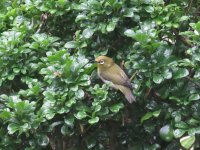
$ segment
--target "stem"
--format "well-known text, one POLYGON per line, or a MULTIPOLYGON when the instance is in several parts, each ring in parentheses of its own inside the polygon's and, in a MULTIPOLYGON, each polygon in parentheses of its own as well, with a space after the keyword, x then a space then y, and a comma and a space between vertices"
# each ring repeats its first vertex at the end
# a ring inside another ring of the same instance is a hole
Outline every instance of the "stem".
POLYGON ((199 84, 194 81, 193 81, 191 77, 187 76, 186 79, 187 79, 193 83, 200 88, 200 84, 199 84))
POLYGON ((138 72, 137 70, 136 73, 135 71, 129 80, 132 81, 135 77, 138 72))

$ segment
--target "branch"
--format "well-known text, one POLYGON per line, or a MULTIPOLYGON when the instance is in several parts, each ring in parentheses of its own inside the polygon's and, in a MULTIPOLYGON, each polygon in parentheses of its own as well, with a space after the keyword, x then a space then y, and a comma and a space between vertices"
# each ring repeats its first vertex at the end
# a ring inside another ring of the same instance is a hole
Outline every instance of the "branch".
POLYGON ((41 15, 40 20, 42 21, 39 26, 38 31, 37 29, 36 33, 39 33, 46 23, 49 16, 49 14, 47 13, 45 13, 41 15))
POLYGON ((135 77, 138 72, 137 70, 136 73, 135 71, 129 80, 132 81, 135 77))
POLYGON ((187 14, 189 12, 192 6, 193 2, 193 0, 191 0, 188 7, 187 14))
POLYGON ((186 76, 186 80, 187 79, 193 83, 200 88, 200 84, 199 84, 192 80, 194 79, 190 78, 192 77, 186 76))

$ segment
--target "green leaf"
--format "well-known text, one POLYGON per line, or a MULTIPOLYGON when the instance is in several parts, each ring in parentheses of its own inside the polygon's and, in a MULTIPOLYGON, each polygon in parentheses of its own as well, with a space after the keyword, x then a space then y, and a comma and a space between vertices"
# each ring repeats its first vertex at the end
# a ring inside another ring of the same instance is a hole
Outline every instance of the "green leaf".
POLYGON ((181 129, 176 129, 176 131, 175 129, 173 133, 175 138, 181 138, 179 137, 183 136, 183 134, 185 134, 187 130, 181 129))
POLYGON ((118 111, 124 107, 124 104, 122 103, 117 103, 119 104, 115 104, 110 107, 110 110, 115 113, 120 112, 118 111))
POLYGON ((183 68, 180 68, 174 73, 173 78, 175 79, 179 79, 185 77, 189 75, 189 71, 187 69, 183 68))
POLYGON ((140 122, 142 123, 147 120, 153 117, 158 117, 160 114, 161 110, 159 110, 152 112, 148 112, 141 118, 140 122))
POLYGON ((0 113, 0 118, 4 120, 6 120, 10 118, 11 116, 11 112, 5 110, 0 113))
POLYGON ((195 136, 184 136, 186 137, 182 137, 180 140, 181 146, 185 148, 186 149, 190 149, 193 145, 195 141, 195 136))
POLYGON ((140 122, 142 123, 146 120, 150 119, 153 115, 153 113, 152 112, 148 112, 141 118, 140 122))
POLYGON ((153 114, 154 117, 158 117, 160 114, 161 110, 156 110, 158 111, 154 111, 153 114))
POLYGON ((200 99, 200 98, 199 94, 193 94, 189 96, 189 101, 195 101, 200 99))
POLYGON ((74 125, 74 117, 70 116, 71 117, 66 117, 64 120, 65 124, 71 127, 75 126, 74 125))
POLYGON ((48 136, 44 135, 40 135, 42 136, 39 136, 37 141, 40 146, 47 146, 49 144, 49 140, 48 136))
POLYGON ((153 76, 153 80, 156 84, 160 84, 163 80, 163 78, 161 74, 154 74, 153 76))
POLYGON ((14 123, 12 123, 8 125, 7 130, 8 128, 8 133, 11 134, 15 133, 18 129, 19 131, 19 125, 14 123))
POLYGON ((200 21, 196 23, 196 29, 200 34, 200 21))
POLYGON ((13 71, 15 73, 19 73, 20 71, 20 69, 18 68, 14 68, 13 71))
POLYGON ((162 76, 166 79, 171 79, 172 77, 172 73, 173 72, 169 71, 169 69, 165 70, 162 74, 162 76))
POLYGON ((84 28, 82 35, 83 37, 87 39, 91 38, 94 33, 94 30, 89 28, 85 29, 84 28))
POLYGON ((195 126, 200 123, 200 121, 196 119, 192 118, 191 118, 186 122, 190 125, 195 126))
POLYGON ((69 130, 68 131, 68 126, 64 125, 61 127, 61 131, 62 135, 66 136, 68 134, 69 130))
POLYGON ((71 41, 67 42, 64 46, 66 48, 76 48, 78 45, 79 44, 75 41, 71 41))
MULTIPOLYGON (((194 65, 194 64, 191 60, 187 59, 183 59, 178 61, 179 62, 179 66, 187 67, 190 66, 188 67, 193 67, 194 65)), ((195 56, 196 56, 196 55, 195 54, 195 56)), ((199 56, 199 58, 200 58, 200 57, 199 56)))
POLYGON ((187 129, 188 127, 188 126, 185 122, 181 121, 179 123, 178 121, 175 125, 175 127, 183 129, 187 129))
POLYGON ((179 28, 179 24, 177 23, 175 23, 171 25, 175 28, 179 28))
POLYGON ((74 85, 76 86, 72 86, 70 89, 71 91, 76 92, 78 91, 78 85, 74 85))
POLYGON ((34 95, 38 95, 41 89, 39 84, 38 84, 34 86, 33 86, 31 90, 32 91, 34 95))
POLYGON ((99 117, 95 117, 90 119, 87 121, 91 124, 94 124, 98 122, 99 122, 99 117))
POLYGON ((14 74, 9 74, 11 75, 8 75, 7 79, 8 77, 8 80, 13 80, 15 76, 14 74))
POLYGON ((30 127, 28 123, 24 123, 24 124, 20 126, 20 131, 21 129, 23 133, 24 132, 28 130, 29 128, 30 130, 30 127))
POLYGON ((84 97, 84 91, 81 89, 80 89, 75 93, 76 97, 76 98, 80 99, 84 97))
POLYGON ((109 111, 108 107, 105 107, 101 108, 101 110, 96 113, 100 116, 102 116, 106 115, 110 112, 109 111))
POLYGON ((149 13, 155 12, 154 11, 154 7, 150 6, 146 6, 148 7, 145 7, 145 10, 149 13))
POLYGON ((66 109, 63 107, 57 111, 58 114, 62 114, 68 112, 68 108, 66 109))
POLYGON ((53 110, 49 109, 48 109, 46 114, 46 118, 49 120, 50 120, 55 116, 55 112, 53 110))
POLYGON ((79 14, 76 18, 75 22, 77 22, 82 20, 86 20, 88 17, 84 14, 79 14))
POLYGON ((86 143, 87 149, 91 149, 94 148, 95 144, 96 146, 96 139, 93 137, 88 137, 90 138, 86 139, 86 143))
POLYGON ((74 98, 70 98, 72 99, 67 100, 65 104, 67 107, 71 107, 72 105, 76 103, 76 99, 74 98))
POLYGON ((133 30, 129 29, 128 29, 124 32, 124 36, 125 35, 128 37, 132 37, 136 34, 135 33, 133 30))
POLYGON ((74 131, 69 128, 69 126, 65 125, 64 124, 61 128, 61 131, 62 135, 66 136, 66 135, 70 136, 74 134, 74 131))
POLYGON ((76 118, 81 120, 82 119, 86 118, 87 116, 86 112, 82 111, 81 111, 76 114, 75 115, 76 118))
POLYGON ((49 125, 49 131, 53 131, 53 130, 55 127, 60 125, 63 124, 63 121, 55 121, 57 122, 53 122, 53 123, 49 125))
POLYGON ((147 42, 148 36, 149 35, 145 33, 141 33, 141 31, 140 31, 138 32, 137 32, 133 38, 137 41, 143 43, 147 42))
POLYGON ((124 17, 133 17, 134 15, 133 9, 129 8, 130 9, 126 9, 124 13, 124 17))
POLYGON ((71 66, 73 62, 73 61, 69 59, 68 58, 65 62, 64 72, 67 78, 68 77, 71 75, 71 66))
POLYGON ((191 128, 188 130, 188 134, 191 136, 195 136, 193 135, 198 134, 199 136, 200 132, 200 127, 196 127, 198 128, 191 128))
POLYGON ((194 78, 199 79, 200 79, 200 70, 198 69, 195 71, 194 78))
POLYGON ((116 23, 112 22, 111 22, 107 25, 106 29, 109 33, 110 32, 114 30, 116 25, 116 23))
POLYGON ((180 21, 184 21, 189 20, 189 16, 182 16, 180 19, 180 21))
POLYGON ((101 110, 101 105, 97 105, 95 108, 95 112, 97 112, 101 110))

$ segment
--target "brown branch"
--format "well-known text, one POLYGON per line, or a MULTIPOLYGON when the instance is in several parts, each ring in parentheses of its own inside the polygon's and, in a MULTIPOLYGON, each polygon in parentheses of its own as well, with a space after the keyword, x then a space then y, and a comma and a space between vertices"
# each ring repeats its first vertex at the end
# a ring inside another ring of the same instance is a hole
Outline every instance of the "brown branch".
POLYGON ((117 128, 117 124, 114 122, 110 122, 109 124, 110 126, 110 130, 111 128, 110 133, 109 144, 109 148, 110 150, 114 150, 118 149, 117 146, 118 148, 118 143, 116 138, 117 128))
POLYGON ((174 29, 172 30, 176 37, 176 39, 182 41, 182 42, 185 46, 192 47, 193 46, 191 41, 187 38, 183 36, 179 35, 179 31, 176 29, 174 29))
POLYGON ((191 41, 187 38, 183 36, 178 35, 180 36, 180 40, 184 43, 183 44, 189 47, 192 47, 193 46, 191 41))
POLYGON ((146 100, 150 93, 152 89, 153 88, 149 88, 146 93, 145 97, 145 101, 146 100))
POLYGON ((47 13, 43 13, 40 18, 41 22, 37 31, 35 32, 38 33, 39 33, 44 26, 46 25, 48 17, 51 15, 47 13))
POLYGON ((136 73, 135 71, 129 80, 132 81, 135 77, 138 72, 137 70, 136 73))
POLYGON ((187 79, 200 88, 200 84, 199 84, 192 80, 192 78, 188 76, 186 76, 186 80, 187 79))
POLYGON ((192 6, 193 2, 193 0, 191 0, 188 7, 187 14, 189 12, 192 6))

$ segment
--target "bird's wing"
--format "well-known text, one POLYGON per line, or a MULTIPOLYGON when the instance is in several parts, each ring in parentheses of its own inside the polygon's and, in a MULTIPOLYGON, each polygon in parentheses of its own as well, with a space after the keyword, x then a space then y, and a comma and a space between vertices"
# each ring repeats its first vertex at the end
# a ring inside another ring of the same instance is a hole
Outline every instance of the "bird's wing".
POLYGON ((109 71, 105 70, 106 71, 101 72, 100 76, 104 79, 112 82, 113 84, 122 85, 132 89, 132 86, 129 80, 129 79, 125 73, 118 65, 114 64, 113 66, 109 68, 109 71))

